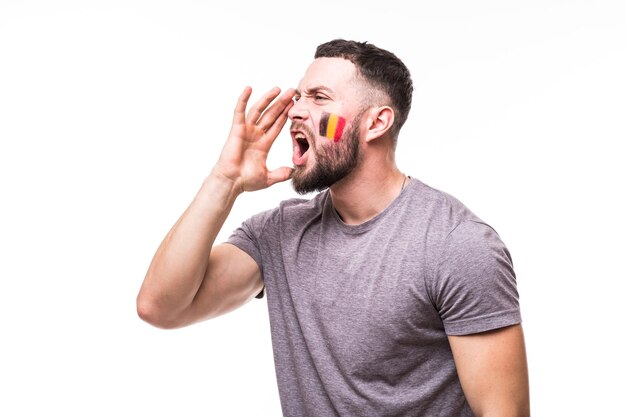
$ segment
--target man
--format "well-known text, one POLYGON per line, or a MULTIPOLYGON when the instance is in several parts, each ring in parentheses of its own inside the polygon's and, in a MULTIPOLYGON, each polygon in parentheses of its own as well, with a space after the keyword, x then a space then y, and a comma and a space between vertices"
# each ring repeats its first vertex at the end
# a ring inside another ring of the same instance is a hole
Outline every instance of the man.
POLYGON ((408 69, 394 54, 367 43, 336 40, 320 45, 297 90, 271 90, 245 113, 251 89, 246 87, 236 106, 232 127, 220 157, 195 198, 158 248, 138 297, 138 314, 146 321, 162 328, 180 327, 229 312, 257 296, 267 293, 278 384, 284 416, 529 416, 528 376, 515 277, 508 251, 495 232, 456 199, 400 172, 393 159, 399 132, 409 112, 413 87, 408 69), (255 215, 236 230, 227 243, 214 246, 214 240, 240 193, 263 189, 290 178, 297 193, 321 191, 310 200, 294 199, 283 202, 275 209, 255 215), (291 124, 294 168, 266 169, 266 160, 269 149, 289 117, 291 124))

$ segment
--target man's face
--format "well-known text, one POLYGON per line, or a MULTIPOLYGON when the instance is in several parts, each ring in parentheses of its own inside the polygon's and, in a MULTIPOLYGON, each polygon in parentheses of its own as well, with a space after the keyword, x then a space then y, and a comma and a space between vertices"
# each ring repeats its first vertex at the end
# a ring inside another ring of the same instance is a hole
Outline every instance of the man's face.
POLYGON ((356 71, 352 62, 339 58, 320 58, 313 62, 300 83, 296 96, 297 101, 290 111, 289 116, 292 121, 291 130, 294 151, 293 156, 294 170, 292 178, 292 185, 297 192, 303 194, 328 188, 349 174, 358 164, 360 156, 360 124, 364 111, 357 104, 357 90, 355 78, 356 71))

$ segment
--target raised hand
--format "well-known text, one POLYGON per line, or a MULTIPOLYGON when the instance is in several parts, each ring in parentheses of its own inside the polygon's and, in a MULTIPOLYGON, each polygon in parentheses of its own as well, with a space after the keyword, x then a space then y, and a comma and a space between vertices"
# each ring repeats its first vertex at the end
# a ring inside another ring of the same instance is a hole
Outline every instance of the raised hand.
POLYGON ((213 173, 221 175, 234 182, 239 191, 252 191, 266 188, 276 183, 289 180, 292 170, 288 166, 269 171, 266 165, 267 156, 271 147, 287 120, 287 113, 293 105, 294 89, 289 89, 279 96, 281 90, 276 87, 270 90, 254 104, 246 116, 246 107, 252 92, 251 87, 246 87, 240 96, 235 109, 231 129, 229 135, 213 173))

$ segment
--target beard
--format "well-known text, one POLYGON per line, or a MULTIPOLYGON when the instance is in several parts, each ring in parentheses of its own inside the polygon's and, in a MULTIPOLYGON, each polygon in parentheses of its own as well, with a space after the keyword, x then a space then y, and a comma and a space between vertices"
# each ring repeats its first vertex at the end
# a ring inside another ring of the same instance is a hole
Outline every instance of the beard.
POLYGON ((342 140, 329 146, 323 146, 318 148, 312 145, 308 151, 315 153, 315 164, 308 172, 305 166, 301 167, 295 166, 292 176, 292 187, 297 193, 302 195, 312 192, 317 192, 325 190, 351 173, 358 164, 360 158, 359 125, 363 112, 360 112, 351 125, 344 133, 342 140))

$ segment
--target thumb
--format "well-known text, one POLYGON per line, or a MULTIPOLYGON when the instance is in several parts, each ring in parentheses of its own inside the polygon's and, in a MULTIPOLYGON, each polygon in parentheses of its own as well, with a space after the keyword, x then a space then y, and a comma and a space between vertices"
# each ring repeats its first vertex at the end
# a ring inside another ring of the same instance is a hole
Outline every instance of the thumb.
POLYGON ((273 170, 268 173, 268 187, 279 182, 283 182, 289 179, 292 175, 293 169, 288 167, 283 167, 273 170))

